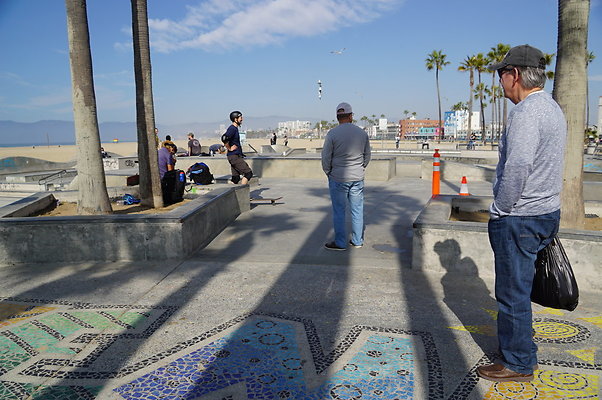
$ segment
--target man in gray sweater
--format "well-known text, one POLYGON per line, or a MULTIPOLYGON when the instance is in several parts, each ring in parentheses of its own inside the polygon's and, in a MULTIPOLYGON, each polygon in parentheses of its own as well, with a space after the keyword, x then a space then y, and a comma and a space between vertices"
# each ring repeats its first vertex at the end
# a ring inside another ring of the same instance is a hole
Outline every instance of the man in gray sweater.
POLYGON ((329 131, 325 139, 322 152, 322 167, 328 178, 332 205, 335 240, 325 244, 325 249, 344 251, 347 247, 347 236, 345 218, 347 203, 350 207, 352 227, 350 245, 359 248, 363 246, 364 234, 363 210, 364 198, 363 192, 364 184, 364 173, 371 157, 369 138, 366 132, 352 123, 353 119, 352 107, 347 103, 340 103, 336 109, 337 118, 339 125, 329 131))
POLYGON ((509 113, 506 130, 500 141, 499 158, 493 190, 494 200, 490 207, 489 238, 495 257, 495 293, 498 304, 497 332, 501 360, 494 364, 478 367, 477 372, 482 378, 497 382, 512 381, 527 382, 533 380, 533 370, 537 365, 537 347, 532 338, 532 314, 530 296, 537 252, 549 244, 558 230, 560 217, 560 194, 562 187, 563 161, 567 129, 567 124, 561 109, 551 96, 542 90, 546 82, 544 56, 541 51, 528 45, 521 45, 511 49, 500 63, 489 66, 489 70, 496 70, 506 97, 516 105, 509 113))

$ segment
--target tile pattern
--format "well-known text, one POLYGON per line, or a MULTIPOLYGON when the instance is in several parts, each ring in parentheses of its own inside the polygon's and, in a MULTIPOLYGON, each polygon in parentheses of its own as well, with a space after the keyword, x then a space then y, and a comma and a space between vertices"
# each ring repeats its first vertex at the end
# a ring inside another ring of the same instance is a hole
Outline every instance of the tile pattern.
POLYGON ((28 299, 0 298, 0 399, 94 399, 102 386, 43 386, 21 382, 28 377, 33 378, 31 382, 40 381, 36 378, 79 379, 84 378, 102 381, 115 375, 115 371, 107 371, 87 370, 99 356, 118 340, 142 340, 149 337, 176 309, 169 307, 158 307, 122 305, 111 306, 28 299), (87 356, 79 359, 72 358, 86 346, 91 346, 92 350, 87 356), (9 379, 14 373, 20 377, 19 382, 9 379))
MULTIPOLYGON (((592 335, 588 327, 571 321, 546 318, 533 318, 534 340, 539 345, 539 368, 534 374, 534 380, 529 383, 494 383, 479 379, 476 370, 478 366, 490 364, 499 359, 499 355, 494 353, 484 355, 471 369, 457 388, 448 398, 448 400, 458 400, 468 398, 478 384, 485 385, 486 393, 484 399, 489 400, 499 400, 522 399, 526 400, 549 399, 599 399, 598 394, 600 390, 599 382, 602 375, 602 363, 595 363, 595 353, 598 347, 582 348, 592 335), (545 355, 556 354, 560 350, 572 355, 577 359, 583 359, 587 362, 575 361, 568 361, 564 359, 544 359, 545 355), (578 372, 566 372, 564 368, 583 370, 578 372)), ((587 322, 593 323, 596 328, 595 320, 587 322)), ((579 318, 584 321, 590 318, 579 318)))
MULTIPOLYGON (((442 369, 434 339, 430 333, 365 326, 355 326, 331 352, 324 353, 315 326, 309 320, 287 316, 250 314, 237 317, 201 334, 144 359, 107 371, 94 362, 119 341, 135 340, 142 341, 150 336, 175 312, 175 308, 134 305, 99 305, 30 299, 0 298, 0 399, 95 399, 105 386, 124 399, 189 398, 215 394, 220 399, 252 398, 257 399, 411 399, 419 396, 430 399, 465 399, 474 395, 478 384, 487 399, 527 398, 598 399, 602 364, 596 362, 597 342, 591 340, 591 329, 600 329, 600 317, 580 318, 580 324, 566 319, 534 318, 535 341, 540 345, 540 367, 533 382, 526 384, 495 384, 479 380, 475 368, 495 360, 495 354, 486 354, 475 364, 450 395, 444 395, 442 369), (36 384, 41 378, 54 382, 43 386, 36 384)), ((453 329, 486 335, 492 332, 484 326, 467 326, 453 329)))
POLYGON ((158 394, 171 398, 195 398, 239 384, 244 384, 247 398, 260 399, 412 399, 414 392, 414 347, 410 338, 394 336, 390 334, 371 334, 357 353, 328 378, 327 382, 314 389, 310 389, 304 379, 313 369, 313 365, 301 356, 293 326, 284 319, 248 320, 234 332, 114 390, 126 399, 154 399, 158 394))
POLYGON ((533 382, 525 383, 511 382, 497 383, 493 384, 485 395, 484 400, 528 399, 555 399, 559 400, 576 399, 597 399, 599 391, 599 377, 595 375, 578 374, 553 371, 535 371, 533 382))

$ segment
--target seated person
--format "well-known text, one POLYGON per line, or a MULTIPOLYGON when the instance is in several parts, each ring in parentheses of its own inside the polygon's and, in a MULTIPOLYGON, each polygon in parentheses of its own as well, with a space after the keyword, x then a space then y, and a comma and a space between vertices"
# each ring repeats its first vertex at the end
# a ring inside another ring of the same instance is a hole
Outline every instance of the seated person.
POLYGON ((199 140, 194 138, 194 134, 192 132, 188 134, 188 155, 191 156, 197 156, 201 154, 201 145, 199 141, 199 140))
POLYGON ((105 151, 103 147, 101 147, 101 154, 102 158, 110 158, 111 156, 105 151))
POLYGON ((175 144, 166 141, 161 149, 158 150, 158 163, 159 167, 160 177, 162 179, 166 172, 170 171, 175 169, 175 164, 176 162, 175 155, 177 151, 177 147, 175 144))

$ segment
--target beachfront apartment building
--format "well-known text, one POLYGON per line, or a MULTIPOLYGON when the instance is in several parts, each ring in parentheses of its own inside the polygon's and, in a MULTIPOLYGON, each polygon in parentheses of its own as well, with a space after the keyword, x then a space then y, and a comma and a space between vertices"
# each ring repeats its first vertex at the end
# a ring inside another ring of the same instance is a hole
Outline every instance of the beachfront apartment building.
POLYGON ((303 121, 297 120, 295 121, 287 121, 278 123, 278 135, 282 136, 286 135, 290 137, 293 136, 298 136, 306 133, 311 130, 311 121, 303 121))
POLYGON ((440 121, 427 119, 425 120, 420 120, 411 118, 409 119, 404 119, 399 121, 399 132, 402 139, 417 139, 424 138, 425 136, 431 139, 435 138, 439 136, 439 128, 440 121))
MULTIPOLYGON (((468 110, 463 110, 459 111, 446 111, 444 119, 444 128, 445 136, 449 138, 460 139, 466 139, 468 131, 468 110)), ((480 111, 473 111, 471 118, 471 132, 480 135, 481 126, 480 125, 480 111)))

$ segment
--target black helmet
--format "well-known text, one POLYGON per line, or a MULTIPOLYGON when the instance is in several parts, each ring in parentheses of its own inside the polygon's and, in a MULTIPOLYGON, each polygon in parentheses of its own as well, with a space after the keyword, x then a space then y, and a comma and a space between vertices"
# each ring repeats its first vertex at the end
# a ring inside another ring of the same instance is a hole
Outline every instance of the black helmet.
POLYGON ((237 118, 242 116, 242 113, 239 111, 234 111, 230 113, 230 117, 229 115, 231 121, 234 122, 237 118))

